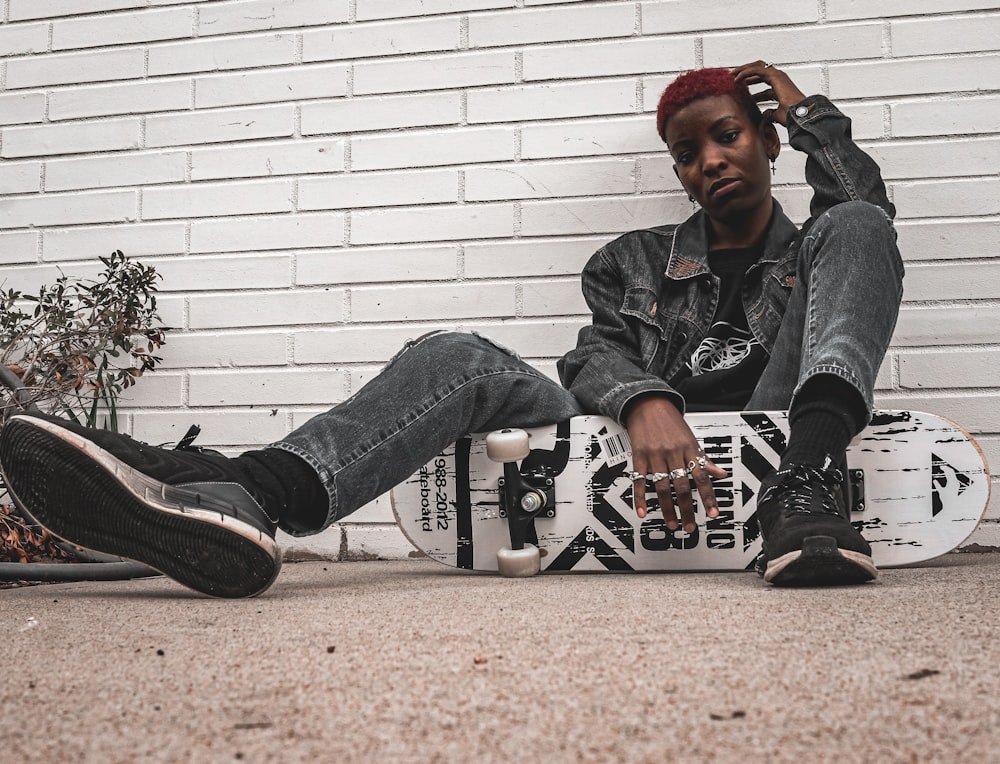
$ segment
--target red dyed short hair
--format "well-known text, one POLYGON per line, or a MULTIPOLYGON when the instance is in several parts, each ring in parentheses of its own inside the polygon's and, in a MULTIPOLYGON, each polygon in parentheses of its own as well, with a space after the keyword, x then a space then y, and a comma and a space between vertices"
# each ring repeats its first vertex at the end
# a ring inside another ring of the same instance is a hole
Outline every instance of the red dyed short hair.
POLYGON ((668 119, 685 106, 698 99, 718 95, 729 95, 743 108, 754 124, 759 124, 762 119, 760 110, 745 84, 739 83, 728 69, 720 68, 706 68, 685 73, 672 82, 664 91, 660 99, 657 112, 657 130, 662 140, 666 142, 666 128, 668 119))

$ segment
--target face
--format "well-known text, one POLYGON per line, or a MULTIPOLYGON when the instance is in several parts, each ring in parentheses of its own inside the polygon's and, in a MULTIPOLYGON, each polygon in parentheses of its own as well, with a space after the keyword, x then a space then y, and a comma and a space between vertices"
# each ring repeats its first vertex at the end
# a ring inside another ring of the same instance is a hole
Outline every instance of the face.
POLYGON ((781 144, 773 126, 767 123, 757 126, 730 95, 704 97, 692 102, 678 111, 668 120, 666 134, 668 147, 675 162, 674 169, 684 188, 701 206, 711 219, 739 227, 745 219, 748 225, 765 213, 769 220, 771 208, 769 156, 776 156, 781 144))

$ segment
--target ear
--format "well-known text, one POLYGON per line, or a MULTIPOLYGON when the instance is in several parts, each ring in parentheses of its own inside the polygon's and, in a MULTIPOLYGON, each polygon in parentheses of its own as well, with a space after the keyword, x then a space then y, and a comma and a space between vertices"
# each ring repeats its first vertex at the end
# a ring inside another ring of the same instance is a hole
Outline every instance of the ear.
POLYGON ((760 124, 761 136, 769 157, 773 159, 777 157, 780 153, 781 147, 781 141, 773 122, 766 120, 760 124))

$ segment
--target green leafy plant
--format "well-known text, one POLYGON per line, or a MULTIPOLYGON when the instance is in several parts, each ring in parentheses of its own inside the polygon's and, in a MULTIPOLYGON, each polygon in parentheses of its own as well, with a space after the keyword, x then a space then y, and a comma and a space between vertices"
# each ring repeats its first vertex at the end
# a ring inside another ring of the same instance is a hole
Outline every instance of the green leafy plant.
POLYGON ((153 354, 165 343, 166 327, 160 325, 156 309, 156 282, 159 276, 153 267, 141 265, 118 251, 101 260, 105 268, 96 280, 70 279, 63 274, 51 285, 42 286, 36 294, 24 294, 14 289, 0 289, 0 364, 18 379, 21 387, 16 396, 9 396, 3 408, 3 420, 16 411, 33 406, 51 413, 57 413, 83 424, 117 430, 117 399, 124 390, 132 386, 144 372, 153 370, 161 358, 153 354))
MULTIPOLYGON (((0 410, 0 426, 13 414, 30 408, 58 414, 88 426, 118 430, 118 400, 121 393, 134 384, 143 373, 153 370, 161 358, 153 354, 164 344, 167 327, 161 325, 156 309, 156 281, 160 278, 153 267, 141 265, 118 251, 100 260, 104 268, 96 279, 71 279, 64 275, 32 295, 0 287, 0 392, 5 392, 0 410)), ((74 552, 22 518, 8 506, 0 506, 0 561, 64 560, 73 557, 74 552)))

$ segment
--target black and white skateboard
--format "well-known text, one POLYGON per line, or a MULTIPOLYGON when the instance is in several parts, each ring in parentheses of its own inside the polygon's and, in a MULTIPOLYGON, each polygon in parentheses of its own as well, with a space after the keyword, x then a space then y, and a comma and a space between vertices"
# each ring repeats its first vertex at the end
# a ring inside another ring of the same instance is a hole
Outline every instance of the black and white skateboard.
MULTIPOLYGON (((610 419, 584 415, 551 427, 468 436, 450 447, 393 490, 392 505, 398 525, 413 544, 430 557, 452 567, 517 576, 559 571, 730 571, 750 569, 762 548, 755 512, 761 481, 777 464, 789 433, 784 412, 726 412, 688 415, 687 421, 709 457, 730 475, 714 482, 721 515, 710 520, 696 501, 697 530, 691 534, 666 528, 651 484, 646 485, 651 513, 639 520, 633 508, 629 437, 623 428, 610 419)), ((874 562, 881 567, 902 566, 935 558, 958 547, 976 529, 988 503, 991 479, 981 450, 965 431, 944 418, 918 412, 882 411, 847 451, 852 493, 851 520, 872 546, 874 562)))

